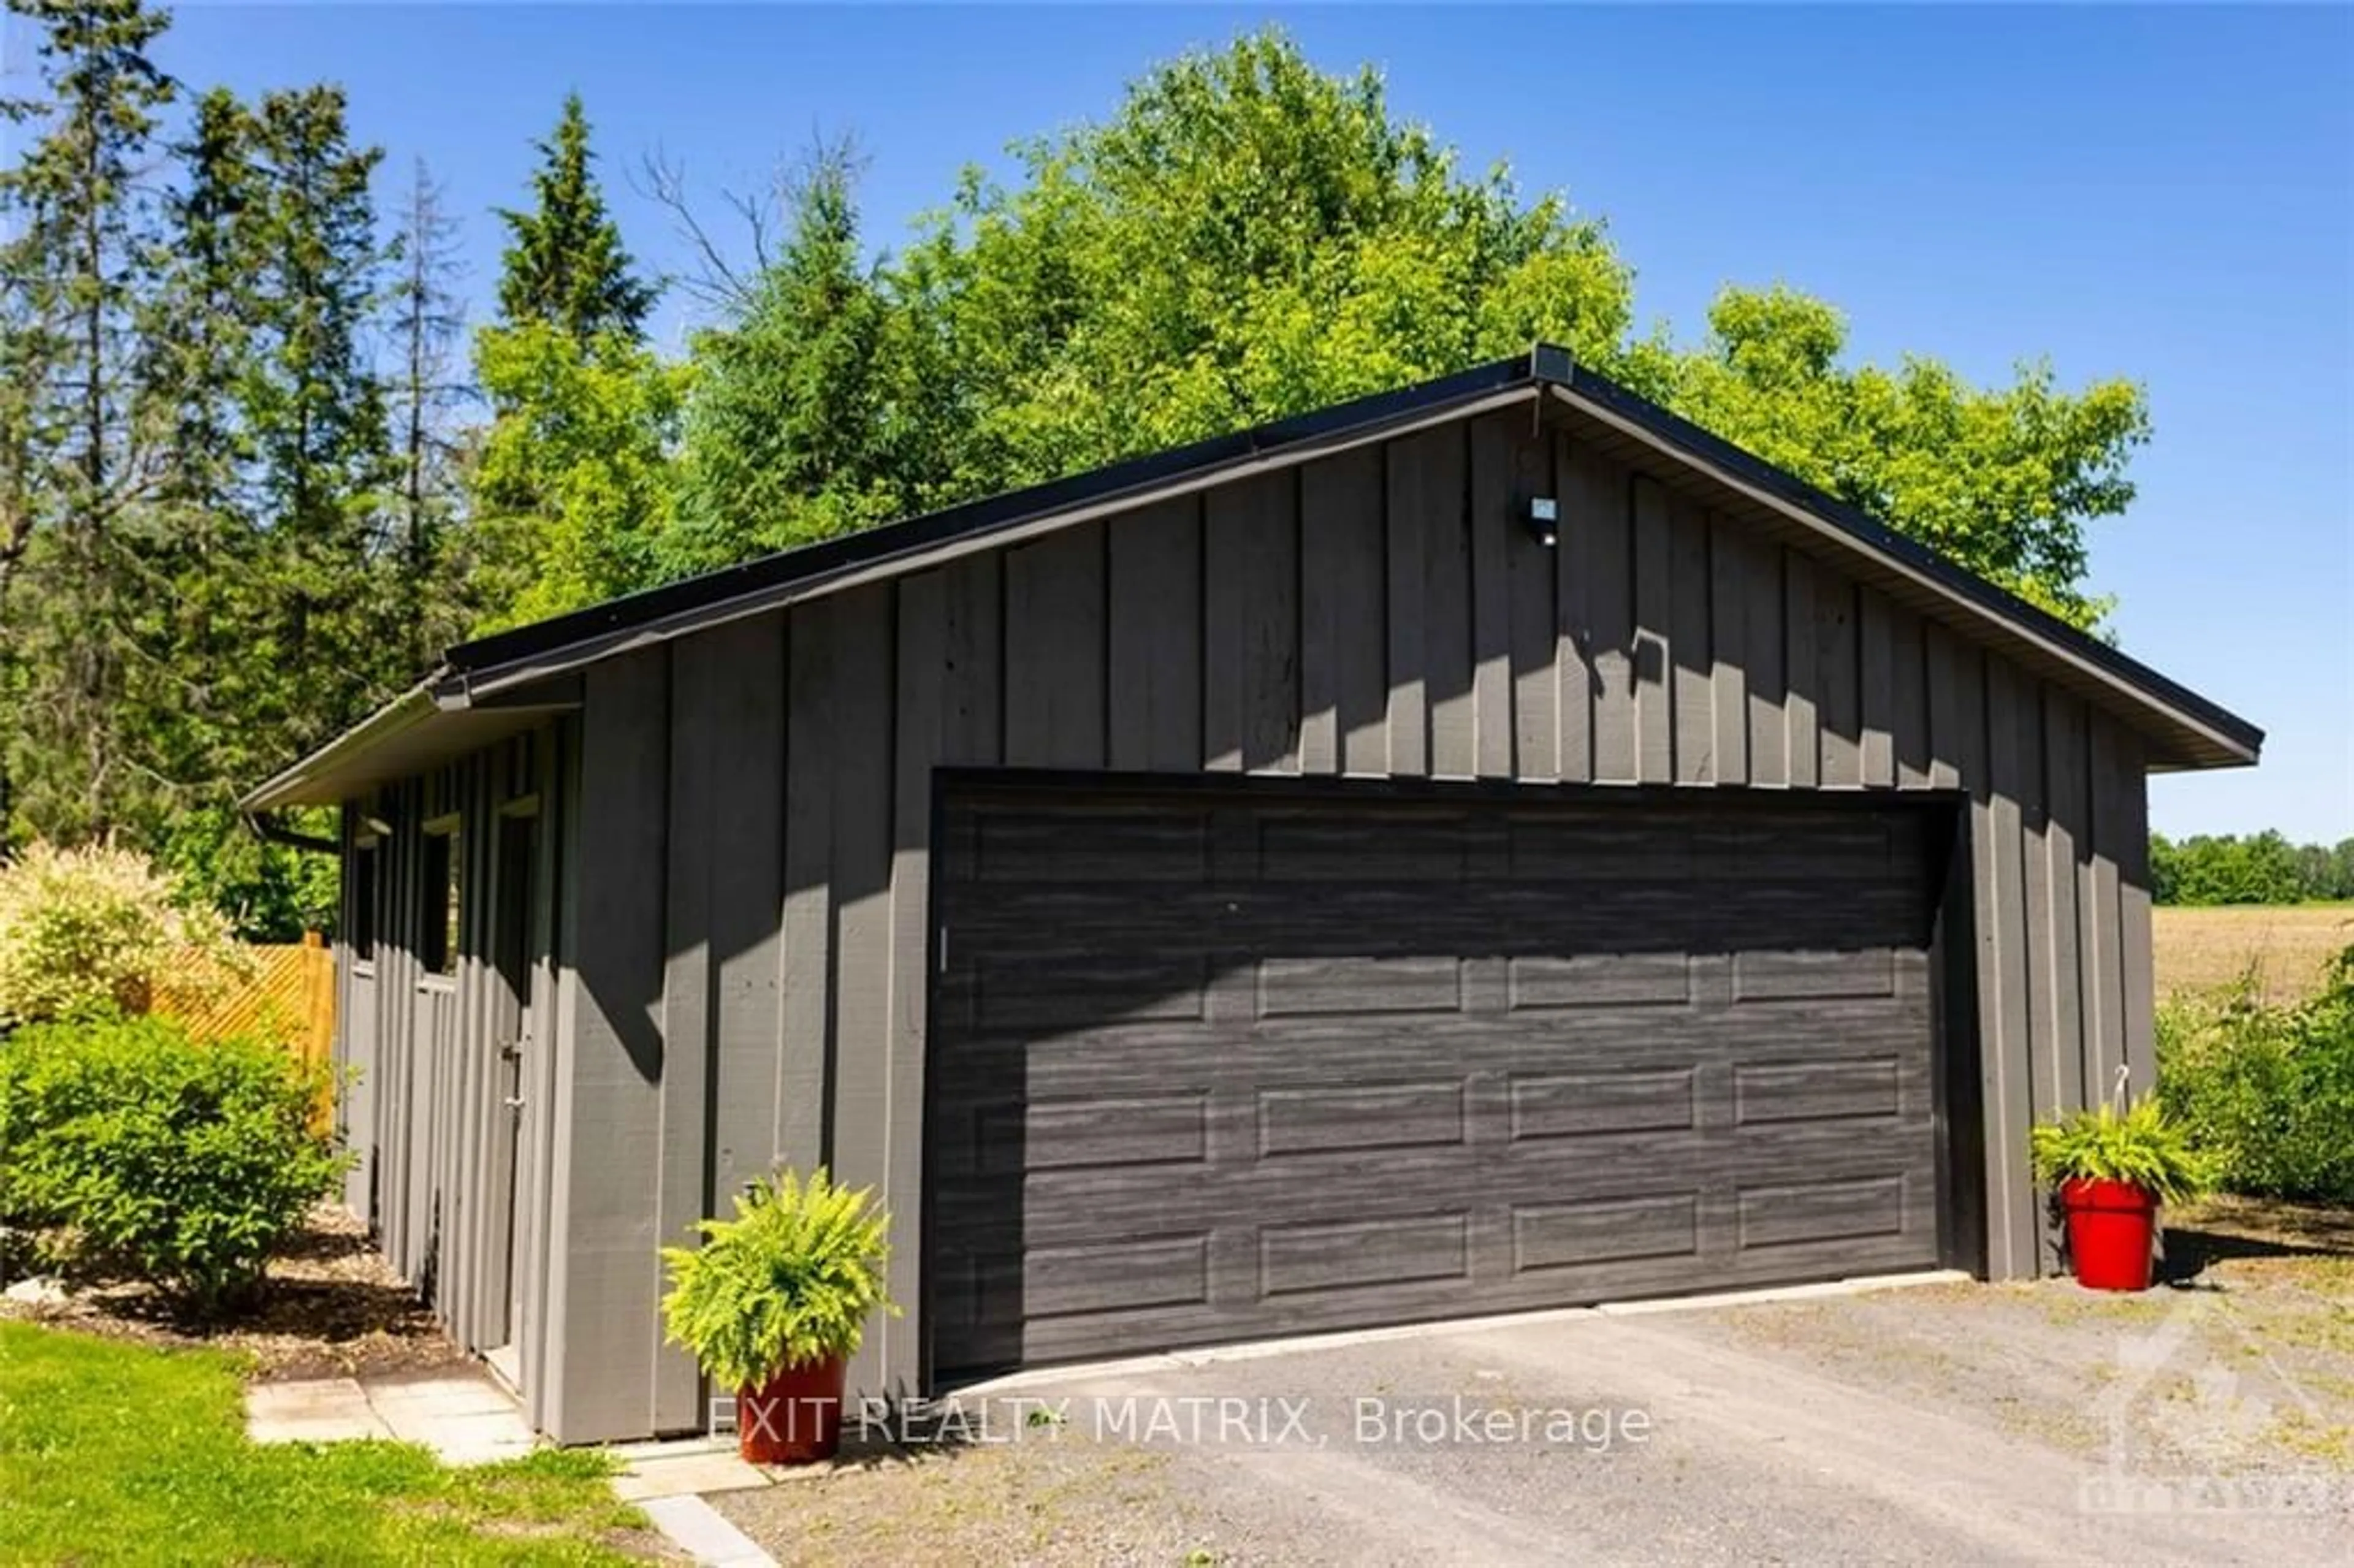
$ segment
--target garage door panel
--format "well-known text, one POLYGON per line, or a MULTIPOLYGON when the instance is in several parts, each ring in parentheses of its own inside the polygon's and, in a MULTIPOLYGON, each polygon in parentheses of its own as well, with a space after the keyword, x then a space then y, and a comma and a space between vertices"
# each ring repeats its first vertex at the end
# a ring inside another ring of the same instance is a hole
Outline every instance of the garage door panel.
POLYGON ((932 1017, 928 1298, 937 1371, 949 1376, 1017 1363, 1272 1334, 1920 1266, 1936 1257, 1925 831, 1914 812, 1709 801, 1659 811, 1299 800, 1087 804, 979 795, 949 803, 942 842, 941 958, 932 1017))

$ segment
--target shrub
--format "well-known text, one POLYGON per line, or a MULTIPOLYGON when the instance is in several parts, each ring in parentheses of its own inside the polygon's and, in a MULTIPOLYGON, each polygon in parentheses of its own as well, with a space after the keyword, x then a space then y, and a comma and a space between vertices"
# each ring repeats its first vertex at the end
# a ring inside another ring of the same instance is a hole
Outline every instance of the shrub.
POLYGON ((864 1320, 875 1309, 897 1310, 885 1299, 883 1279, 887 1217, 870 1209, 871 1192, 835 1186, 821 1166, 803 1185, 789 1171, 752 1185, 737 1200, 735 1219, 702 1221, 702 1246, 664 1248, 663 1255, 673 1282, 663 1306, 668 1337, 690 1350, 715 1381, 732 1388, 757 1387, 779 1370, 847 1356, 861 1344, 864 1320))
POLYGON ((2299 1003, 2265 1005, 2251 977, 2220 991, 2171 1001, 2158 1013, 2159 1094, 2168 1111, 2216 1162, 2220 1184, 2244 1194, 2354 1202, 2354 947, 2334 959, 2320 994, 2299 1003))
POLYGON ((76 1272, 143 1277, 201 1317, 235 1304, 257 1283, 268 1260, 345 1170, 346 1160, 310 1128, 321 1073, 260 1039, 196 1043, 178 1023, 160 1018, 43 1024, 21 1030, 0 1048, 0 1209, 39 1229, 49 1261, 76 1272))
POLYGON ((108 1012, 143 1012, 157 984, 168 980, 176 993, 200 999, 243 972, 249 962, 217 914, 186 898, 177 884, 157 873, 137 853, 100 843, 69 851, 36 842, 0 869, 0 1027, 108 1012))

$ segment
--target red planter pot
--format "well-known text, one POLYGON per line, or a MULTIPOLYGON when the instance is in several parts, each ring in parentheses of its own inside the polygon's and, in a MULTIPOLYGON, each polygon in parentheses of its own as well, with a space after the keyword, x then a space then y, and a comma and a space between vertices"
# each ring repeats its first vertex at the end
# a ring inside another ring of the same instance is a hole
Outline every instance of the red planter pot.
POLYGON ((2157 1201, 2147 1191, 2128 1183, 2102 1180, 2072 1179, 2061 1184, 2060 1194, 2065 1213, 2069 1251, 2078 1282, 2088 1288, 2121 1291, 2142 1291, 2151 1287, 2157 1201))
POLYGON ((737 1414, 741 1457, 750 1463, 767 1465, 807 1464, 832 1458, 838 1450, 843 1420, 845 1361, 838 1358, 788 1368, 773 1375, 764 1385, 741 1387, 737 1393, 737 1414))

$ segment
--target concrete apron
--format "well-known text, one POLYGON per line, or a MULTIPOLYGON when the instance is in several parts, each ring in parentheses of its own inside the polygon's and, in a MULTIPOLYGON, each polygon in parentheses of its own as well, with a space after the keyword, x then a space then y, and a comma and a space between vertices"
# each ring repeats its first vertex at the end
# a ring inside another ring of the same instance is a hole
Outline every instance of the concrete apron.
POLYGON ((1906 1287, 1968 1283, 1974 1277, 1961 1270, 1940 1269, 1700 1295, 1661 1297, 1478 1318, 1450 1318, 1395 1326, 1214 1345, 1116 1360, 1058 1364, 1009 1373, 960 1387, 955 1393, 971 1399, 1064 1383, 1257 1360, 1362 1345, 1476 1334, 1495 1330, 1592 1319, 1702 1311, 1744 1304, 1797 1301, 1851 1296, 1906 1287))

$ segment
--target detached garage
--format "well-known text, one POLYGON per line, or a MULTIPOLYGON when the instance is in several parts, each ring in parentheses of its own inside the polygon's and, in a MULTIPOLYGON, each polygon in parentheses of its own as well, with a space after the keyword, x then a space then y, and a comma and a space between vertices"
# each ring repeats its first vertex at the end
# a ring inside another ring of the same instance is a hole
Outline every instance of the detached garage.
POLYGON ((574 1443, 696 1430, 706 1419, 697 1369, 660 1341, 658 1249, 775 1164, 816 1165, 880 1188, 894 1216, 893 1291, 908 1310, 872 1333, 853 1380, 868 1393, 917 1393, 1020 1365, 1277 1334, 1947 1265, 2013 1277, 2053 1262, 2025 1152, 2031 1122, 2151 1074, 2146 772, 2253 763, 2262 736, 2242 719, 1543 348, 1523 359, 737 567, 454 649, 418 689, 252 793, 249 808, 343 807, 343 1129, 362 1157, 346 1196, 463 1341, 506 1372, 543 1429, 574 1443))

